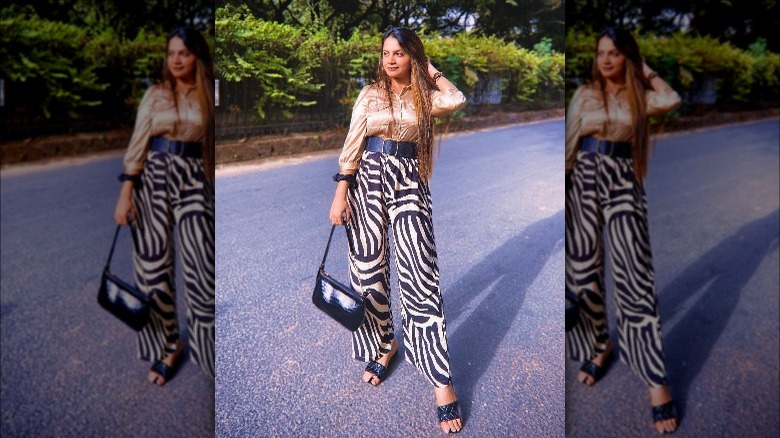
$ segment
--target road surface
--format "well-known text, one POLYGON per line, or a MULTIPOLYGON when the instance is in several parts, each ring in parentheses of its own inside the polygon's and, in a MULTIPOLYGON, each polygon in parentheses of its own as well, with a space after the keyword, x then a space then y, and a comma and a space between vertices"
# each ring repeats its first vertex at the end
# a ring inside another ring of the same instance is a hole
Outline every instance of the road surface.
MULTIPOLYGON (((780 235, 780 126, 778 119, 669 135, 657 141, 646 184, 650 226, 667 369, 672 392, 682 416, 676 437, 728 436, 773 437, 780 435, 780 363, 780 262, 778 258, 778 239, 780 235)), ((597 436, 610 437, 656 436, 652 424, 648 392, 643 383, 625 364, 614 359, 604 379, 591 389, 575 381, 579 363, 566 361, 566 435, 573 437, 597 436)), ((607 299, 612 341, 616 340, 614 302, 610 292, 607 299)))
MULTIPOLYGON (((431 385, 404 360, 396 360, 387 379, 376 389, 360 381, 365 364, 351 359, 350 334, 311 304, 314 280, 330 228, 327 216, 335 188, 330 178, 337 170, 337 151, 298 159, 291 159, 253 166, 233 166, 217 172, 217 329, 216 436, 437 436, 438 431, 431 385)), ((564 436, 563 303, 563 119, 450 136, 442 143, 431 184, 434 221, 454 383, 467 421, 462 436, 519 436, 560 437, 564 436)), ((328 271, 346 278, 346 243, 339 228, 328 261, 328 271)), ((392 295, 397 340, 401 338, 398 294, 392 295)), ((391 284, 395 291, 395 275, 392 271, 391 284)))

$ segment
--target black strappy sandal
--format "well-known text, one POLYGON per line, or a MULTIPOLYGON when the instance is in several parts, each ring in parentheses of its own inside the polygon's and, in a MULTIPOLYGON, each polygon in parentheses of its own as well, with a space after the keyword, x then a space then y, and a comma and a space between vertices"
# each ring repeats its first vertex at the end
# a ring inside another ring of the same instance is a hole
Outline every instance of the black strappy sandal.
MULTIPOLYGON (((439 426, 441 429, 441 423, 447 421, 461 419, 458 402, 457 400, 446 405, 441 406, 437 406, 437 415, 439 422, 439 426)), ((462 424, 460 430, 454 430, 450 429, 447 433, 459 433, 462 429, 462 424)))
MULTIPOLYGON (((658 406, 652 406, 652 415, 654 424, 658 422, 673 419, 677 420, 677 414, 676 407, 673 401, 670 401, 658 406)), ((673 433, 674 431, 670 432, 663 432, 666 433, 673 433)), ((679 423, 678 421, 677 427, 679 427, 679 423)))
POLYGON ((369 361, 368 365, 366 366, 365 371, 371 373, 374 377, 371 377, 367 383, 373 386, 377 386, 384 380, 389 367, 398 354, 397 347, 396 345, 396 351, 390 358, 386 367, 374 360, 369 361), (371 383, 375 377, 380 380, 375 385, 371 383))
MULTIPOLYGON (((595 363, 591 361, 585 361, 579 369, 589 375, 593 379, 593 383, 589 386, 595 385, 605 374, 605 366, 600 366, 595 363)), ((587 385, 587 383, 583 381, 582 383, 584 383, 587 385)))
POLYGON ((154 378, 153 383, 158 386, 162 387, 172 379, 175 375, 177 371, 179 365, 182 360, 181 355, 183 352, 183 344, 181 347, 182 349, 179 354, 174 361, 173 365, 169 366, 161 360, 155 361, 150 370, 158 374, 159 376, 154 378), (160 377, 163 379, 163 383, 159 385, 158 380, 160 377))
POLYGON ((160 375, 156 377, 152 383, 162 387, 172 378, 175 372, 174 367, 171 367, 161 361, 157 361, 152 365, 151 370, 160 375), (158 383, 158 379, 162 376, 163 382, 162 384, 158 383))
MULTIPOLYGON (((581 365, 580 370, 586 373, 593 379, 593 383, 587 386, 594 386, 605 375, 607 367, 608 367, 612 352, 612 345, 610 341, 607 341, 607 347, 605 351, 604 364, 600 366, 591 360, 586 361, 581 365)), ((587 384, 584 380, 582 383, 587 384)))
POLYGON ((390 358, 387 367, 373 360, 370 361, 364 370, 374 375, 371 377, 367 383, 371 384, 373 386, 378 386, 385 378, 387 372, 390 365, 396 357, 397 353, 390 358), (380 381, 375 384, 371 383, 375 377, 380 381))

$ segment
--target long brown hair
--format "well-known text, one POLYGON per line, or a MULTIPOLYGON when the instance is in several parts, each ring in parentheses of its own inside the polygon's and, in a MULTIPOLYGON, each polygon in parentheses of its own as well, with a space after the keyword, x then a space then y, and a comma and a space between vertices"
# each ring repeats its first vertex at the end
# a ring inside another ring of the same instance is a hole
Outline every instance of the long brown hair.
MULTIPOLYGON (((598 51, 598 42, 605 37, 610 38, 619 52, 626 57, 625 70, 625 81, 630 114, 633 128, 632 155, 635 176, 639 181, 643 180, 647 173, 649 150, 650 146, 649 135, 649 123, 646 111, 645 91, 653 88, 643 73, 643 60, 640 54, 639 47, 631 33, 621 28, 609 27, 600 32, 596 39, 596 51, 598 51)), ((606 81, 599 71, 596 58, 593 59, 592 72, 595 84, 600 87, 605 108, 608 113, 606 94, 606 81)))
MULTIPOLYGON (((411 87, 417 118, 419 136, 417 142, 417 149, 420 178, 425 181, 429 180, 432 175, 434 140, 434 119, 432 115, 432 91, 439 89, 428 73, 427 67, 428 59, 425 54, 424 46, 420 38, 412 31, 406 28, 398 27, 392 27, 383 34, 382 45, 387 38, 392 37, 396 39, 403 50, 411 57, 411 87)), ((393 114, 392 107, 393 103, 391 83, 390 77, 385 73, 382 59, 380 55, 377 71, 377 83, 384 88, 391 106, 391 114, 393 114)))
MULTIPOLYGON (((203 156, 205 177, 207 181, 213 183, 215 170, 215 152, 214 147, 215 143, 214 108, 214 68, 209 46, 204 37, 196 30, 185 27, 178 27, 169 34, 166 43, 166 47, 175 36, 181 38, 185 46, 196 58, 195 72, 196 84, 196 90, 199 102, 204 136, 202 152, 203 156)), ((175 105, 178 110, 178 103, 176 89, 176 80, 168 69, 167 56, 163 64, 163 81, 167 84, 173 95, 175 105)))

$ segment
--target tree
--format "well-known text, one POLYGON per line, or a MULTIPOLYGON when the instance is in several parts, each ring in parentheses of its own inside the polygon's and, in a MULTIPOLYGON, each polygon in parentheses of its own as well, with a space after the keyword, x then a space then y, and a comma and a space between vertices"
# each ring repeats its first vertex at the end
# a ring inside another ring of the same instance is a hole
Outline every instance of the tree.
POLYGON ((567 30, 598 31, 607 26, 618 25, 634 30, 651 31, 660 35, 668 35, 684 30, 694 35, 712 37, 722 41, 729 41, 740 48, 747 49, 749 45, 761 38, 766 38, 768 49, 776 52, 780 50, 776 29, 780 26, 780 21, 776 1, 756 0, 735 1, 727 0, 714 1, 708 0, 570 0, 566 8, 566 17, 570 25, 567 30))
MULTIPOLYGON (((347 39, 357 30, 373 33, 381 33, 390 26, 397 25, 408 27, 416 31, 434 32, 444 35, 450 35, 470 29, 481 35, 494 36, 529 47, 546 37, 551 40, 555 50, 562 50, 564 43, 564 6, 562 0, 427 0, 423 1, 403 0, 262 0, 245 5, 254 16, 267 20, 300 26, 323 26, 342 38, 347 39)), ((245 3, 230 1, 218 1, 219 7, 229 6, 236 7, 245 3)))

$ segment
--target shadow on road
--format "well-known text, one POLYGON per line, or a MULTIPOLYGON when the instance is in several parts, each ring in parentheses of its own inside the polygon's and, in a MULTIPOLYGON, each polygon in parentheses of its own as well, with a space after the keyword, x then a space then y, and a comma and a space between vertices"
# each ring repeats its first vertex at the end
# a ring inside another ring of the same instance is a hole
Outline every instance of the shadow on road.
POLYGON ((509 331, 523 304, 527 291, 551 256, 561 245, 561 239, 550 237, 560 235, 564 225, 564 213, 562 209, 554 215, 529 225, 521 233, 510 239, 474 266, 454 283, 445 294, 446 316, 449 321, 457 322, 454 331, 448 333, 448 341, 458 352, 451 364, 456 389, 464 417, 468 418, 468 408, 471 404, 475 387, 497 354, 502 341, 509 331), (470 301, 479 297, 481 301, 474 307, 470 301), (465 320, 459 320, 469 311, 465 320))
POLYGON ((669 319, 679 312, 686 312, 665 337, 665 360, 673 392, 679 408, 684 408, 687 401, 687 393, 710 355, 714 345, 724 331, 746 285, 767 254, 778 247, 778 225, 780 221, 780 209, 770 214, 745 225, 702 256, 668 284, 660 294, 664 298, 661 302, 662 328, 664 319, 669 319), (686 301, 692 296, 701 293, 688 310, 684 306, 686 301))

